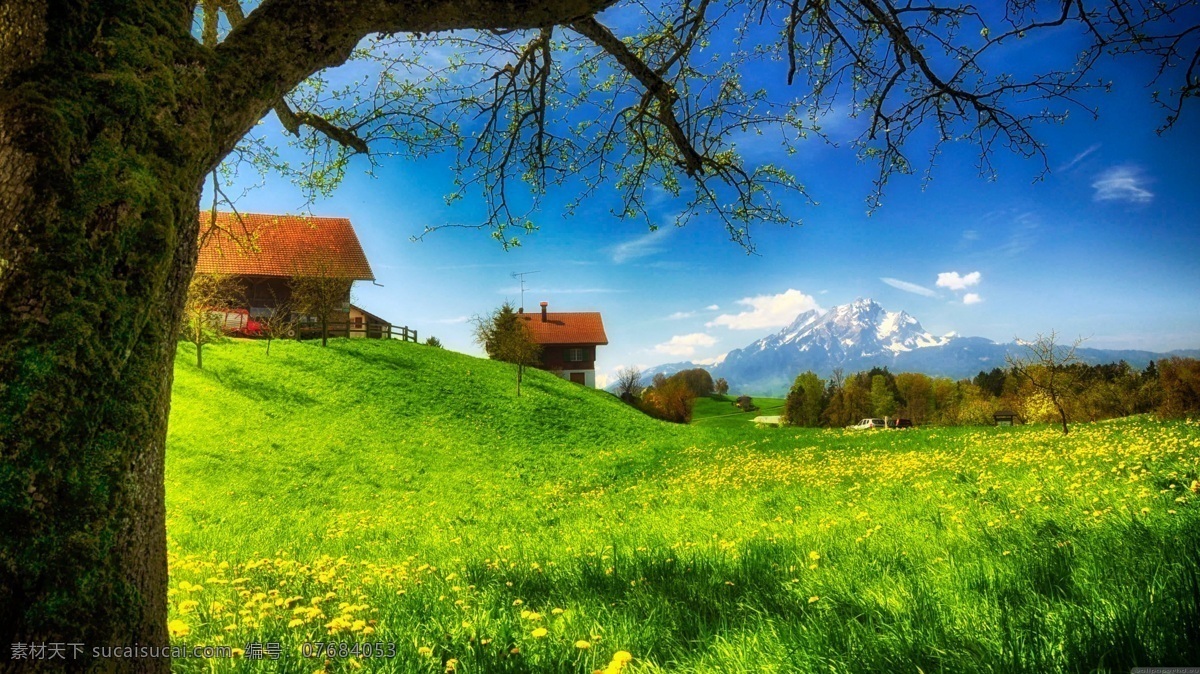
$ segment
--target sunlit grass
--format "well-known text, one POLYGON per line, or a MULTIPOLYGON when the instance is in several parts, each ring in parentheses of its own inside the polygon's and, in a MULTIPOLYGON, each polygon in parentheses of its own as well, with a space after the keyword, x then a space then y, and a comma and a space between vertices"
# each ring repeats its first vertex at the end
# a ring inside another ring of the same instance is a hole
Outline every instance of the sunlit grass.
MULTIPOLYGON (((338 340, 327 351, 310 344, 276 343, 267 359, 260 344, 239 343, 210 348, 202 373, 182 354, 177 367, 168 456, 168 530, 171 554, 171 619, 178 644, 281 643, 284 656, 248 665, 263 671, 506 672, 860 672, 1127 671, 1130 666, 1200 663, 1200 514, 1193 491, 1200 467, 1200 424, 1135 419, 1076 426, 1068 438, 1050 428, 927 429, 872 433, 784 428, 675 426, 647 419, 609 395, 534 372, 516 399, 508 367, 418 345, 338 340), (394 658, 302 658, 306 640, 395 643, 394 658)), ((190 660, 175 663, 179 671, 233 670, 231 662, 190 660)))

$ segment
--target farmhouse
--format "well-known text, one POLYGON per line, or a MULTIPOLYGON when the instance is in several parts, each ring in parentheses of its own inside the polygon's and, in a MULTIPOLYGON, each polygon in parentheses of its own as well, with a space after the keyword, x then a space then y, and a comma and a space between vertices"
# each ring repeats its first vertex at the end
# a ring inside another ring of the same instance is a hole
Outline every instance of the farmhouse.
POLYGON ((212 223, 208 213, 201 214, 201 234, 196 273, 219 273, 229 275, 239 281, 244 291, 244 320, 248 323, 273 313, 277 306, 291 300, 293 280, 299 277, 318 277, 346 281, 346 291, 340 310, 331 317, 331 334, 341 334, 353 337, 383 337, 391 335, 392 327, 387 321, 350 303, 350 290, 354 281, 374 281, 373 273, 350 221, 345 218, 279 215, 221 212, 212 223))
POLYGON ((553 372, 570 381, 595 388, 595 369, 596 347, 608 344, 600 312, 548 312, 548 302, 540 302, 541 314, 526 314, 521 310, 520 316, 525 320, 532 338, 541 348, 540 368, 553 372))

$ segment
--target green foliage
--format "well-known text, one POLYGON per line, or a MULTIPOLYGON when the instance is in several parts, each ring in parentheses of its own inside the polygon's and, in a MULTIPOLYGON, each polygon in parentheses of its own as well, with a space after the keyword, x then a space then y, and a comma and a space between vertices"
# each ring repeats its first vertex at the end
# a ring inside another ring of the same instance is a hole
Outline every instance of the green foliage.
POLYGON ((710 373, 706 370, 702 368, 694 368, 677 372, 667 379, 667 383, 674 382, 678 382, 690 392, 694 398, 697 397, 708 396, 714 392, 714 383, 710 373))
POLYGON ((438 348, 443 348, 441 342, 436 336, 430 336, 425 340, 424 344, 431 347, 438 348))
POLYGON ((819 425, 824 404, 825 382, 818 377, 814 372, 808 371, 796 377, 786 399, 783 409, 782 420, 785 424, 793 426, 815 427, 819 425))
POLYGON ((898 407, 894 394, 889 387, 887 378, 881 374, 876 374, 871 379, 870 398, 871 408, 874 416, 881 417, 894 415, 898 407))
MULTIPOLYGON (((396 341, 334 340, 327 349, 285 340, 269 361, 251 344, 236 342, 214 352, 206 371, 178 365, 167 459, 168 534, 171 553, 170 619, 191 632, 175 644, 277 642, 292 653, 308 640, 396 642, 397 656, 368 664, 381 672, 443 672, 452 658, 460 671, 555 673, 604 669, 618 650, 633 654, 628 671, 913 671, 994 674, 1037 661, 1040 671, 1119 671, 1146 662, 1182 666, 1200 659, 1192 628, 1200 618, 1196 555, 1163 556, 1162 550, 1200 547, 1200 508, 1192 491, 1200 429, 1193 423, 1133 419, 1077 426, 1070 437, 1045 427, 920 430, 863 434, 836 430, 682 426, 654 422, 613 397, 531 370, 523 397, 509 396, 511 371, 503 364, 396 341)), ((186 660, 173 663, 179 672, 236 671, 237 661, 186 660)))
POLYGON ((521 395, 521 385, 526 368, 537 364, 540 354, 540 347, 533 341, 524 317, 519 315, 511 303, 507 301, 487 317, 476 317, 474 329, 476 342, 485 348, 490 359, 516 364, 516 394, 521 395))

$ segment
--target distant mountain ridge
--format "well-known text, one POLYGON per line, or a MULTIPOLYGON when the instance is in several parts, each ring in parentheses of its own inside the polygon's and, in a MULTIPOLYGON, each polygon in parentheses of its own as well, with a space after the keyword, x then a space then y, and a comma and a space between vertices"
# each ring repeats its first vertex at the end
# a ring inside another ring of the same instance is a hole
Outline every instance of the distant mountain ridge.
MULTIPOLYGON (((1006 353, 1023 354, 1023 348, 1016 343, 1000 344, 982 337, 962 337, 953 331, 939 337, 925 330, 917 319, 903 311, 892 312, 870 299, 859 299, 823 312, 812 310, 802 312, 789 325, 742 348, 731 351, 715 365, 708 366, 687 362, 670 363, 648 369, 645 373, 647 381, 659 372, 669 375, 684 369, 702 367, 710 371, 714 378, 723 377, 729 382, 732 391, 754 395, 778 396, 786 393, 797 374, 809 369, 826 378, 838 367, 849 373, 884 365, 895 372, 908 371, 955 378, 972 377, 980 371, 1004 366, 1006 353)), ((1150 361, 1173 355, 1198 355, 1200 350, 1175 351, 1166 354, 1137 350, 1112 350, 1080 348, 1076 354, 1087 363, 1103 363, 1125 360, 1133 367, 1144 368, 1150 361)))

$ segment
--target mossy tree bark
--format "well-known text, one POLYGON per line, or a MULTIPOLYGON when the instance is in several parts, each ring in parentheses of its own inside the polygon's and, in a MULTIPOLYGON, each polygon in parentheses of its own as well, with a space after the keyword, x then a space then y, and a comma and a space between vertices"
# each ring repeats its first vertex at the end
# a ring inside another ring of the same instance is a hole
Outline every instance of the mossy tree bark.
MULTIPOLYGON (((267 0, 216 49, 203 48, 191 34, 194 0, 5 0, 0 5, 0 645, 0 671, 61 671, 60 661, 12 661, 7 643, 62 642, 102 645, 166 645, 167 580, 163 468, 176 333, 195 259, 200 182, 281 96, 315 71, 344 62, 361 37, 375 31, 427 31, 469 27, 523 28, 563 23, 611 4, 601 0, 509 2, 503 1, 267 0)), ((89 663, 105 671, 167 671, 169 660, 127 660, 89 663)))
MULTIPOLYGON (((190 13, 182 3, 136 2, 65 5, 41 0, 19 0, 0 11, 0 299, 0 642, 65 642, 98 645, 166 644, 166 573, 163 462, 175 337, 182 299, 195 262, 199 184, 214 155, 201 78, 204 56, 189 35, 190 13)), ((9 661, 5 652, 0 669, 62 671, 62 661, 9 661)), ((91 663, 94 667, 162 670, 166 661, 91 663)))

